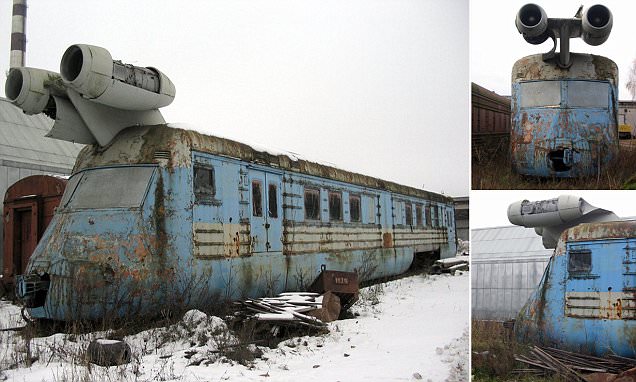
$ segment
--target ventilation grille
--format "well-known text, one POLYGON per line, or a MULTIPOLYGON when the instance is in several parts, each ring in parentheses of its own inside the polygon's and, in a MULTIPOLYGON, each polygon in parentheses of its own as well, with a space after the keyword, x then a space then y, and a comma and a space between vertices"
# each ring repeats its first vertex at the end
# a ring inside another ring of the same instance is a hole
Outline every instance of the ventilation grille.
POLYGON ((164 150, 157 150, 154 152, 153 159, 157 160, 158 159, 170 159, 170 151, 164 150))

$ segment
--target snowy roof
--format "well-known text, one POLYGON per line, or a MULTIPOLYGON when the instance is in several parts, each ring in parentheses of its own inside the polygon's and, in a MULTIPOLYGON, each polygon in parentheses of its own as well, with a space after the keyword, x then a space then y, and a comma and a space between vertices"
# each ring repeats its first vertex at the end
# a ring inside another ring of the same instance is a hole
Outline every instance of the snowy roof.
POLYGON ((473 261, 477 260, 492 260, 497 259, 506 260, 539 258, 547 258, 552 254, 553 250, 544 248, 542 242, 542 238, 536 234, 533 228, 527 228, 519 226, 505 226, 498 227, 475 229, 471 229, 471 256, 473 261))
POLYGON ((54 122, 43 114, 33 115, 26 115, 20 109, 13 105, 6 98, 0 98, 0 160, 49 166, 68 169, 73 167, 76 157, 83 145, 45 137, 54 122))

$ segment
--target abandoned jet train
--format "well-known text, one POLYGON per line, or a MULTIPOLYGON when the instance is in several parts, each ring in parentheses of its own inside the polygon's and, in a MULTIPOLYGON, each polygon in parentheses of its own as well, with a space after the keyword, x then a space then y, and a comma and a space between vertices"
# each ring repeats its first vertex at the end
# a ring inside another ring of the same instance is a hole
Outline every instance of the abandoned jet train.
POLYGON ((310 284, 320 272, 321 264, 332 270, 357 271, 362 281, 404 273, 418 253, 447 257, 455 255, 456 245, 453 203, 448 197, 284 155, 260 151, 241 143, 168 126, 157 109, 170 103, 176 91, 169 79, 155 68, 141 68, 114 61, 105 49, 87 45, 72 45, 63 55, 60 74, 29 68, 12 68, 6 82, 6 95, 27 113, 45 113, 56 120, 48 136, 87 144, 78 157, 58 210, 29 261, 26 273, 17 279, 16 291, 32 317, 60 320, 96 319, 108 316, 154 315, 165 309, 205 307, 219 301, 303 288, 310 284))
POLYGON ((552 37, 555 46, 550 52, 523 57, 514 64, 512 71, 511 107, 512 123, 510 146, 512 166, 515 172, 528 176, 565 178, 591 176, 606 168, 618 155, 618 67, 612 60, 598 55, 569 53, 569 38, 581 37, 589 45, 599 45, 606 41, 612 28, 612 13, 603 5, 595 5, 586 9, 573 18, 548 18, 544 10, 536 4, 527 4, 519 10, 516 20, 517 29, 530 44, 539 44, 552 37), (560 41, 560 52, 555 52, 558 37, 560 41))
POLYGON ((557 199, 535 202, 526 201, 510 205, 508 218, 514 224, 532 227, 542 236, 545 248, 555 248, 538 286, 520 312, 515 323, 515 331, 519 340, 562 349, 599 355, 614 354, 630 358, 636 356, 636 220, 621 220, 611 212, 590 206, 581 199, 562 195, 557 199))

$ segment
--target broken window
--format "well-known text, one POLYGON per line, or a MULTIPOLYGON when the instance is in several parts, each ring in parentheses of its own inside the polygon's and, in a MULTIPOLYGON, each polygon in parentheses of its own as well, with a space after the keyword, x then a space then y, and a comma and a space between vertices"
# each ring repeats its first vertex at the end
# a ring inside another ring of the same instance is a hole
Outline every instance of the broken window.
POLYGON ((421 227, 423 222, 422 217, 422 206, 419 204, 417 204, 416 207, 416 225, 419 227, 421 227))
POLYGON ((360 196, 356 195, 350 195, 349 198, 349 209, 351 222, 360 222, 361 211, 360 200, 360 196))
POLYGON ((405 202, 405 209, 406 225, 411 225, 413 224, 412 207, 411 203, 407 202, 406 204, 405 202))
POLYGON ((196 201, 209 200, 215 196, 215 183, 214 168, 195 165, 194 168, 194 174, 193 187, 196 201))
POLYGON ((320 194, 319 190, 315 189, 309 189, 306 188, 304 191, 305 219, 318 220, 320 219, 320 194))
POLYGON ((341 193, 339 192, 329 191, 329 215, 331 221, 342 221, 342 204, 341 193))
POLYGON ((591 251, 583 249, 583 250, 569 250, 568 268, 568 272, 573 273, 589 273, 591 270, 591 251))
POLYGON ((268 187, 268 216, 272 218, 276 218, 278 217, 277 202, 277 186, 274 184, 270 183, 268 187))
POLYGON ((252 180, 252 204, 253 216, 258 217, 263 217, 262 210, 263 203, 262 200, 262 186, 260 180, 252 180))

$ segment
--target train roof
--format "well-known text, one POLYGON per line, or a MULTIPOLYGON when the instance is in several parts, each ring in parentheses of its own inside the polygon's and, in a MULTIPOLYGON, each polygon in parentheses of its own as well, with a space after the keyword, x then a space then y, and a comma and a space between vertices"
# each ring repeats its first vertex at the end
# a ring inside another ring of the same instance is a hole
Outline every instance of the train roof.
POLYGON ((596 240, 633 238, 636 238, 636 220, 621 220, 619 221, 588 223, 580 224, 564 231, 561 236, 561 242, 580 242, 596 240))
MULTIPOLYGON (((500 95, 477 84, 471 81, 471 93, 473 97, 482 97, 499 103, 505 105, 510 105, 511 101, 509 96, 500 95)), ((477 106, 475 101, 473 98, 472 106, 477 106)), ((476 101, 479 103, 479 100, 476 101)))
POLYGON ((352 184, 445 203, 453 203, 452 198, 443 195, 348 171, 327 165, 317 163, 283 154, 275 154, 255 148, 247 144, 224 138, 202 134, 198 132, 165 125, 156 125, 152 126, 136 126, 125 129, 106 147, 100 148, 95 145, 86 146, 80 153, 73 172, 88 168, 121 164, 156 163, 160 160, 167 160, 168 167, 190 166, 191 162, 191 150, 203 152, 309 175, 352 184))
POLYGON ((608 80, 615 86, 617 86, 618 78, 618 68, 616 64, 608 58, 596 55, 575 53, 571 53, 571 60, 572 64, 570 68, 564 69, 559 67, 554 63, 546 63, 543 59, 543 54, 537 54, 524 57, 515 62, 513 66, 511 78, 512 82, 536 80, 558 80, 567 78, 571 78, 595 80, 608 80))

